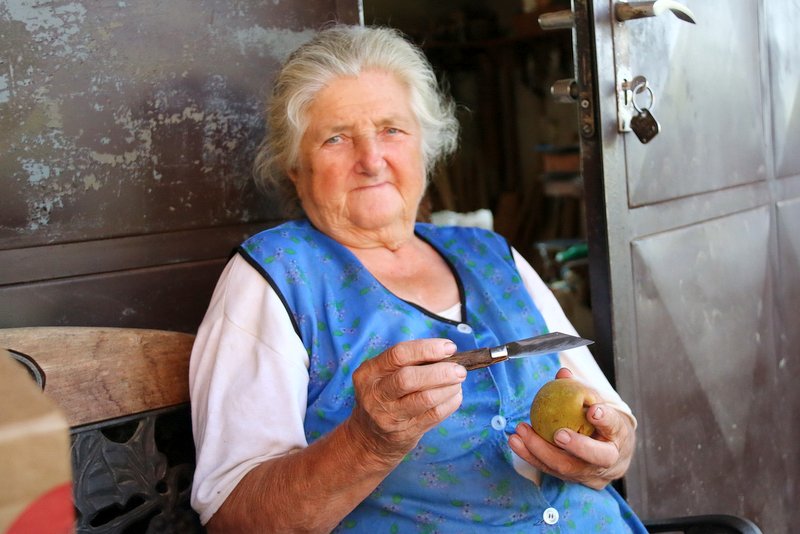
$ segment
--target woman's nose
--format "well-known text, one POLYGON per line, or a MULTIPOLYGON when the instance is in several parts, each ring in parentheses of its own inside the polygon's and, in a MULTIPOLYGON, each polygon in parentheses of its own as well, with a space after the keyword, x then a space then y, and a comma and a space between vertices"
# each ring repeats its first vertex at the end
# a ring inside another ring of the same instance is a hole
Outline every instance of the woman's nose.
POLYGON ((385 166, 384 154, 379 142, 375 137, 369 136, 365 136, 357 139, 355 145, 358 170, 369 175, 377 175, 385 166))

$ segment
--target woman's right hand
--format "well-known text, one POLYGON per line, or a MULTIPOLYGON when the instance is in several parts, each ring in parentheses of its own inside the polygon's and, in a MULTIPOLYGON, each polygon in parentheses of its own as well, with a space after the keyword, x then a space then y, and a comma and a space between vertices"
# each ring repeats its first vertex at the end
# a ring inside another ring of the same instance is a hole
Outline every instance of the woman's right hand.
POLYGON ((461 405, 461 384, 466 376, 465 368, 455 363, 438 361, 455 353, 455 345, 446 339, 423 339, 398 344, 360 365, 354 373, 356 403, 351 416, 329 433, 302 449, 266 460, 248 472, 207 525, 209 532, 331 532, 342 519, 364 500, 416 445, 423 434, 453 413, 461 405))
POLYGON ((356 403, 348 423, 355 436, 378 463, 394 466, 417 445, 423 434, 441 422, 458 409, 462 400, 461 385, 468 371, 462 366, 454 363, 438 361, 453 354, 456 349, 454 342, 443 339, 421 339, 397 344, 377 356, 362 363, 353 375, 356 403))

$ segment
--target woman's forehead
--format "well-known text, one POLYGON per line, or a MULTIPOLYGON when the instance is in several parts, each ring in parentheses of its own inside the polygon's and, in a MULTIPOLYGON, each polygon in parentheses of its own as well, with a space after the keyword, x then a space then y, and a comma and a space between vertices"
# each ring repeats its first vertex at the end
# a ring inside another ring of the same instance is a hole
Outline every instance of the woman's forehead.
POLYGON ((317 93, 306 110, 306 117, 309 122, 333 125, 340 123, 343 125, 369 117, 372 120, 381 122, 404 121, 416 122, 411 105, 410 95, 407 87, 392 74, 383 72, 365 72, 358 76, 339 77, 333 80, 317 93))
POLYGON ((361 96, 365 94, 380 94, 390 92, 404 95, 406 98, 410 97, 410 91, 407 83, 396 73, 387 70, 370 68, 362 71, 356 75, 340 75, 332 77, 325 85, 318 90, 312 99, 312 103, 327 96, 336 95, 340 98, 345 98, 351 94, 357 94, 361 96))

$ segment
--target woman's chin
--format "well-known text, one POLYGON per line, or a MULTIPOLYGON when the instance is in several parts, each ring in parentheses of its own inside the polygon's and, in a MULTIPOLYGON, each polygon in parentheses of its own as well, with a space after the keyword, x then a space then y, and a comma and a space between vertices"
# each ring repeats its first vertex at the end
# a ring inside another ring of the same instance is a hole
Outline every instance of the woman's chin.
POLYGON ((378 230, 384 228, 389 228, 401 225, 407 225, 408 219, 406 207, 403 202, 399 202, 396 195, 388 196, 384 195, 372 198, 367 202, 361 202, 350 204, 348 212, 348 218, 355 226, 367 230, 378 230))
POLYGON ((390 211, 384 208, 379 209, 360 211, 351 214, 350 220, 353 225, 363 230, 372 231, 378 231, 404 225, 406 220, 402 212, 397 210, 390 211))

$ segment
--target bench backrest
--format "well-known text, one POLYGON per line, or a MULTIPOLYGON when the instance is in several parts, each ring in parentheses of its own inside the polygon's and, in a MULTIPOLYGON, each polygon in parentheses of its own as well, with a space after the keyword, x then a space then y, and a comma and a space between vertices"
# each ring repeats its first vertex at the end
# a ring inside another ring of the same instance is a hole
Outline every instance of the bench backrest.
POLYGON ((189 358, 194 336, 185 333, 123 328, 34 327, 30 328, 0 329, 0 348, 6 349, 32 373, 48 396, 61 406, 71 428, 72 444, 73 491, 77 518, 76 531, 88 533, 149 532, 203 532, 197 517, 188 504, 194 465, 194 455, 189 408, 188 381, 189 358))

